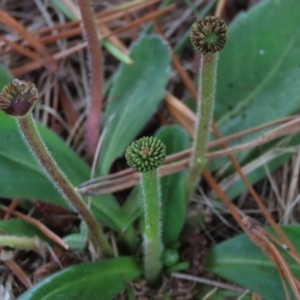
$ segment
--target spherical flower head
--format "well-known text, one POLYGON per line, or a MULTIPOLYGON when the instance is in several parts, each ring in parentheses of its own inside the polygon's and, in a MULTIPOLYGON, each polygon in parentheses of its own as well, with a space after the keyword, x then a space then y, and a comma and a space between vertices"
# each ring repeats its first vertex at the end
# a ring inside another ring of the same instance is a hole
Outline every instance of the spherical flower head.
POLYGON ((221 50, 224 46, 226 42, 226 37, 227 27, 225 22, 221 19, 213 16, 209 16, 202 19, 197 20, 192 29, 190 33, 190 38, 193 45, 196 50, 203 54, 214 53, 221 50))
POLYGON ((32 111, 36 102, 38 98, 38 92, 36 87, 33 83, 19 80, 15 78, 13 81, 4 87, 0 96, 0 109, 10 116, 19 117, 23 117, 32 111))
POLYGON ((149 172, 158 168, 166 157, 166 146, 158 139, 154 137, 144 137, 132 143, 127 149, 125 155, 126 160, 128 165, 134 170, 141 173, 149 172))

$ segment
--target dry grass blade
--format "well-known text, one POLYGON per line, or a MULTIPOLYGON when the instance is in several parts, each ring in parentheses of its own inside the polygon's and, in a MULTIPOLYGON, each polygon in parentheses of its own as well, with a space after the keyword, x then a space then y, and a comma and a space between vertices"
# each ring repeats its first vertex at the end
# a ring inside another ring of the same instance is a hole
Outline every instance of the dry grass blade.
MULTIPOLYGON (((51 43, 55 42, 62 39, 74 37, 81 34, 83 32, 83 28, 80 25, 80 20, 76 21, 69 21, 62 24, 58 24, 53 26, 40 29, 33 32, 32 33, 35 37, 37 39, 45 45, 51 43)), ((128 6, 122 9, 121 8, 113 7, 107 9, 96 13, 95 15, 96 21, 98 25, 104 25, 108 23, 119 19, 129 14, 138 12, 141 10, 162 1, 160 0, 153 0, 133 6, 128 6)), ((72 9, 75 13, 79 19, 81 18, 77 8, 72 2, 72 9)), ((20 41, 20 38, 15 38, 14 42, 20 41)), ((7 41, 2 44, 2 46, 5 46, 7 41)), ((66 2, 67 5, 70 2, 66 2)), ((26 45, 26 40, 24 44, 26 45)), ((127 49, 125 48, 125 49, 127 53, 127 49)))
POLYGON ((13 260, 11 259, 7 259, 9 260, 2 260, 4 263, 20 281, 25 287, 29 289, 32 285, 32 284, 29 278, 22 268, 13 260))
POLYGON ((219 16, 221 16, 225 6, 226 2, 226 0, 219 0, 215 11, 215 16, 221 17, 219 16))
MULTIPOLYGON (((84 195, 93 195, 110 193, 122 190, 122 189, 131 187, 138 184, 138 180, 133 171, 129 169, 117 173, 102 177, 93 179, 92 181, 87 181, 78 187, 78 191, 84 195)), ((241 150, 249 149, 262 144, 285 134, 299 131, 298 130, 298 124, 300 121, 300 117, 296 117, 291 120, 290 118, 283 120, 287 123, 266 133, 261 137, 256 140, 237 146, 217 151, 207 153, 206 158, 210 160, 228 155, 241 150)), ((164 165, 160 167, 159 172, 160 176, 165 176, 188 168, 189 156, 191 152, 191 149, 190 149, 171 155, 167 156, 164 162, 164 165)), ((207 145, 210 147, 219 145, 223 143, 223 139, 231 140, 228 136, 211 142, 207 145)), ((251 185, 248 184, 249 190, 253 189, 251 185)), ((261 126, 256 129, 265 128, 267 126, 261 126)), ((235 138, 243 133, 233 135, 235 138)), ((270 126, 274 125, 274 121, 268 125, 270 126)), ((255 129, 252 129, 249 133, 253 133, 255 129)), ((238 165, 235 165, 237 170, 239 170, 238 165)), ((240 171, 240 176, 243 176, 240 171)), ((282 241, 285 243, 288 241, 282 241)))
POLYGON ((2 36, 0 36, 0 41, 2 41, 9 46, 14 50, 20 54, 33 60, 34 61, 39 61, 42 65, 42 58, 35 52, 27 48, 22 45, 20 45, 16 42, 15 41, 11 41, 2 36))
POLYGON ((246 224, 251 224, 247 226, 249 227, 253 227, 262 234, 267 237, 281 248, 285 250, 295 261, 300 267, 300 259, 298 254, 298 252, 296 256, 286 244, 282 244, 278 239, 259 225, 253 220, 249 218, 245 218, 243 222, 246 224))
POLYGON ((123 12, 128 13, 135 12, 142 9, 149 7, 157 3, 159 3, 162 1, 160 0, 146 0, 148 1, 142 0, 135 0, 133 1, 128 1, 125 3, 116 5, 112 7, 105 9, 97 14, 97 17, 104 16, 106 16, 120 12, 123 12))
MULTIPOLYGON (((115 35, 126 31, 130 28, 133 28, 144 23, 152 20, 159 16, 160 16, 170 11, 174 7, 173 5, 163 9, 159 10, 153 13, 150 13, 142 18, 135 21, 129 22, 127 25, 110 32, 107 28, 102 35, 102 39, 108 39, 113 36, 114 45, 123 52, 127 53, 127 48, 123 48, 125 47, 115 35)), ((58 61, 87 47, 87 42, 82 42, 80 43, 76 43, 76 45, 70 47, 57 52, 52 55, 54 60, 58 61)), ((27 63, 18 67, 13 68, 10 70, 13 75, 17 77, 25 74, 26 73, 31 72, 40 68, 43 64, 39 61, 36 61, 27 63)))
POLYGON ((128 22, 127 26, 126 24, 125 26, 113 31, 111 34, 105 35, 104 34, 103 38, 107 38, 113 35, 116 35, 123 32, 140 25, 149 21, 154 20, 158 17, 162 15, 166 14, 172 10, 176 6, 173 4, 166 7, 156 11, 148 13, 146 16, 141 17, 138 19, 131 22, 128 22))
MULTIPOLYGON (((12 214, 18 217, 24 221, 31 224, 37 228, 45 235, 54 242, 60 246, 65 249, 68 249, 69 247, 62 239, 49 229, 43 224, 37 220, 22 213, 15 211, 13 211, 12 214)), ((6 212, 9 211, 7 210, 9 209, 2 205, 0 205, 0 209, 6 212)))
MULTIPOLYGON (((285 293, 287 297, 286 299, 289 299, 289 297, 284 279, 285 276, 289 281, 293 290, 295 295, 298 296, 297 286, 298 284, 296 279, 294 278, 285 262, 280 255, 276 248, 269 242, 267 238, 262 237, 262 235, 257 230, 253 232, 253 224, 256 222, 251 222, 249 227, 249 222, 244 220, 250 220, 250 218, 246 218, 242 219, 234 204, 229 200, 219 187, 217 183, 208 171, 204 169, 203 176, 208 183, 212 188, 218 195, 222 201, 229 210, 234 218, 247 235, 252 241, 255 245, 259 247, 262 251, 270 260, 274 262, 277 267, 279 273, 281 278, 285 293)), ((300 299, 299 297, 295 299, 300 299)))
MULTIPOLYGON (((194 131, 194 124, 196 119, 196 115, 185 105, 178 99, 168 92, 165 97, 165 101, 171 114, 191 135, 194 131)), ((280 119, 252 128, 244 130, 240 132, 235 133, 225 137, 219 137, 215 140, 209 142, 208 146, 209 148, 218 146, 222 146, 221 145, 243 137, 272 126, 277 125, 291 121, 295 120, 295 124, 291 123, 291 128, 298 125, 297 119, 300 117, 299 115, 295 115, 280 119)), ((279 134, 276 132, 277 128, 274 132, 274 135, 279 134)), ((295 132, 298 130, 296 126, 295 132)), ((272 136, 272 134, 268 134, 268 136, 272 136)), ((289 125, 287 129, 289 131, 289 125)), ((252 145, 255 146, 255 144, 252 145)))
MULTIPOLYGON (((9 258, 7 258, 6 251, 4 251, 1 247, 0 249, 0 253, 1 261, 5 264, 7 268, 11 270, 14 275, 20 280, 25 287, 30 288, 32 285, 31 281, 27 275, 24 271, 13 259, 9 258)), ((20 200, 19 198, 15 198, 10 204, 5 213, 4 220, 8 220, 15 209, 18 205, 20 200)), ((11 251, 10 250, 9 254, 13 252, 11 251)))
POLYGON ((20 199, 18 198, 14 199, 13 199, 8 207, 7 211, 6 211, 3 219, 6 220, 8 220, 13 212, 14 212, 20 201, 20 199))
POLYGON ((244 293, 245 291, 245 289, 239 287, 224 283, 216 281, 209 279, 192 276, 187 274, 177 273, 172 273, 172 277, 178 278, 195 282, 212 286, 223 289, 240 293, 244 293))
POLYGON ((168 109, 171 114, 187 131, 191 136, 194 136, 194 126, 196 119, 196 117, 194 113, 185 105, 178 99, 174 96, 171 94, 167 92, 165 97, 164 99, 167 105, 168 109))
POLYGON ((247 228, 251 234, 252 234, 262 241, 265 244, 266 250, 265 254, 268 253, 268 257, 274 262, 282 279, 282 283, 286 294, 286 299, 290 299, 288 294, 288 290, 285 286, 285 278, 287 279, 291 287, 293 292, 296 299, 300 299, 300 295, 298 286, 299 284, 298 280, 294 277, 286 263, 279 252, 273 244, 268 239, 264 229, 255 222, 255 221, 248 217, 243 219, 243 223, 247 228))
POLYGON ((287 198, 287 204, 283 217, 283 223, 286 224, 288 223, 290 217, 291 211, 294 205, 297 188, 299 182, 300 168, 300 150, 299 148, 298 153, 295 162, 293 173, 291 177, 291 181, 289 187, 287 198))
POLYGON ((294 133, 298 132, 300 127, 300 117, 298 117, 282 125, 277 128, 266 133, 257 138, 256 140, 252 141, 239 145, 228 148, 226 150, 222 150, 214 152, 214 155, 210 157, 212 158, 217 157, 220 155, 225 155, 230 154, 241 151, 251 148, 257 147, 257 146, 267 142, 283 136, 287 134, 294 133))
MULTIPOLYGON (((177 71, 179 75, 187 89, 191 94, 194 99, 197 99, 197 92, 194 86, 194 84, 192 80, 190 78, 187 72, 181 63, 179 58, 175 53, 172 48, 173 47, 170 47, 171 51, 171 60, 174 67, 177 71)), ((168 42, 164 35, 164 34, 158 22, 154 20, 154 24, 156 32, 166 41, 168 42)))
POLYGON ((39 54, 41 58, 41 61, 44 61, 45 65, 49 70, 51 72, 56 73, 60 70, 57 64, 53 59, 51 55, 48 52, 47 48, 37 39, 20 23, 18 21, 2 10, 0 8, 0 22, 8 27, 12 30, 16 31, 20 36, 21 37, 28 42, 30 46, 34 48, 39 54))

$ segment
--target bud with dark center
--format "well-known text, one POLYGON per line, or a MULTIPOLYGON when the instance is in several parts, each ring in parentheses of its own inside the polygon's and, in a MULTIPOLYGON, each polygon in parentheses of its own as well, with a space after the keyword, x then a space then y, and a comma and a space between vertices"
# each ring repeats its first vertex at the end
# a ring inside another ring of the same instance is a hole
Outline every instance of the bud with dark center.
POLYGON ((226 42, 226 37, 227 27, 225 22, 221 19, 213 16, 209 16, 202 19, 197 20, 192 29, 190 33, 190 38, 193 45, 196 50, 203 54, 214 53, 221 50, 224 46, 226 42))
POLYGON ((13 81, 4 87, 0 96, 0 109, 4 111, 8 115, 16 117, 21 117, 25 116, 32 111, 36 102, 38 98, 38 91, 34 83, 19 80, 15 78, 13 81))
POLYGON ((143 173, 151 171, 157 169, 165 158, 166 154, 166 146, 158 139, 154 137, 144 137, 132 143, 127 149, 125 155, 126 160, 128 165, 135 171, 143 173))

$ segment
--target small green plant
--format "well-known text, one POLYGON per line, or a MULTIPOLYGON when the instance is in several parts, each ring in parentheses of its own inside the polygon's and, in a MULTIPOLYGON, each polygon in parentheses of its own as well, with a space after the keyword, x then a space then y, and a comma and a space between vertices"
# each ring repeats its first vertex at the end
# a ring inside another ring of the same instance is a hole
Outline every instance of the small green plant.
POLYGON ((60 169, 53 159, 41 138, 34 121, 31 112, 35 105, 38 98, 38 91, 36 87, 33 83, 14 79, 12 82, 4 87, 0 96, 0 109, 8 115, 14 117, 24 140, 33 153, 35 158, 51 181, 57 188, 69 203, 79 214, 86 223, 90 231, 91 237, 98 249, 99 255, 102 251, 104 256, 112 256, 112 250, 106 238, 93 215, 92 215, 84 201, 60 169))
POLYGON ((144 241, 144 258, 145 276, 148 284, 153 285, 158 281, 162 267, 162 253, 163 247, 161 237, 161 203, 160 184, 157 169, 165 158, 166 154, 166 147, 161 141, 154 137, 144 137, 134 142, 127 148, 125 157, 129 166, 134 170, 140 173, 140 177, 143 196, 145 226, 144 241))
MULTIPOLYGON (((154 34, 141 34, 122 55, 128 60, 117 69, 114 60, 106 59, 112 52, 111 36, 103 31, 99 39, 97 26, 107 26, 101 18, 115 12, 119 14, 125 6, 146 7, 148 1, 136 0, 93 14, 90 0, 78 0, 78 6, 81 10, 82 22, 71 22, 70 33, 85 30, 86 42, 91 76, 90 93, 87 88, 84 60, 79 56, 82 81, 77 66, 67 84, 53 78, 53 86, 49 85, 49 95, 56 95, 63 88, 71 91, 70 101, 81 123, 65 122, 61 137, 67 137, 72 148, 67 145, 54 133, 38 124, 37 129, 55 161, 71 183, 71 189, 83 196, 91 196, 88 212, 97 220, 89 223, 84 214, 72 204, 81 216, 80 225, 75 219, 72 229, 61 232, 66 256, 73 250, 88 261, 91 253, 87 249, 89 233, 97 245, 97 229, 100 224, 106 227, 112 242, 115 255, 120 257, 68 267, 51 275, 20 296, 19 300, 34 300, 58 298, 111 299, 134 299, 137 285, 129 282, 146 278, 152 298, 172 299, 177 297, 173 282, 174 278, 188 280, 189 274, 177 274, 183 270, 191 271, 204 265, 206 270, 244 287, 266 299, 289 299, 288 280, 292 278, 296 288, 300 274, 300 266, 288 259, 278 268, 244 235, 220 243, 205 245, 201 233, 212 217, 209 209, 203 214, 203 206, 220 209, 221 205, 210 190, 207 198, 195 196, 192 203, 188 203, 203 169, 207 168, 217 179, 219 186, 232 200, 247 188, 238 178, 234 167, 224 158, 214 158, 215 149, 208 153, 211 158, 208 165, 205 158, 212 114, 215 105, 214 120, 229 146, 246 142, 260 134, 255 132, 236 141, 229 140, 237 131, 250 129, 275 120, 280 124, 285 121, 280 119, 297 112, 300 92, 298 60, 299 54, 299 1, 265 0, 252 9, 238 16, 231 24, 227 43, 225 22, 212 16, 201 19, 182 38, 174 49, 178 56, 189 35, 200 58, 198 112, 196 117, 189 111, 188 123, 168 107, 169 112, 179 124, 161 127, 153 117, 167 90, 188 105, 190 94, 168 89, 168 82, 175 83, 170 75, 170 45, 154 34), (142 131, 153 134, 167 147, 154 151, 159 144, 155 138, 144 138, 132 144, 125 153, 129 165, 140 174, 125 169, 122 158, 128 146, 142 131), (190 158, 188 129, 196 121, 195 139, 190 158), (74 103, 87 99, 87 119, 81 106, 74 103), (165 155, 169 156, 165 165, 160 168, 162 178, 157 177, 158 169, 165 155), (138 178, 141 184, 133 189, 128 197, 125 189, 138 183, 138 178), (208 246, 209 250, 204 262, 200 258, 208 246), (87 148, 77 156, 72 149, 82 149, 87 148), (100 53, 99 43, 108 50, 100 53), (201 235, 194 238, 192 227, 201 235), (93 172, 86 162, 93 161, 93 172), (127 66, 129 55, 134 60, 127 66), (144 265, 137 259, 143 255, 144 265), (105 94, 105 106, 100 102, 105 94), (166 284, 160 285, 162 275, 166 284), (143 240, 143 254, 139 247, 143 240)), ((27 213, 31 208, 30 198, 69 208, 64 191, 45 176, 20 136, 12 115, 17 118, 17 125, 32 114, 30 112, 38 97, 34 85, 15 80, 10 92, 17 93, 17 98, 8 93, 0 100, 0 108, 8 114, 0 113, 0 196, 9 199, 20 198, 20 205, 27 213)), ((299 146, 300 136, 296 133, 292 138, 269 143, 257 151, 239 153, 236 157, 246 175, 255 183, 265 175, 263 169, 272 171, 288 159, 299 146)), ((0 229, 4 234, 0 240, 1 245, 24 250, 37 249, 41 242, 60 245, 56 239, 43 233, 40 227, 14 217, 9 220, 0 220, 0 229)), ((36 112, 46 126, 61 121, 67 116, 68 108, 62 108, 59 96, 58 107, 51 104, 48 108, 57 109, 53 121, 47 123, 48 102, 42 104, 36 112)), ((240 292, 216 291, 202 283, 192 290, 201 290, 199 295, 189 296, 195 298, 241 297, 240 292)), ((299 253, 299 225, 283 227, 284 232, 299 253)), ((292 251, 285 244, 277 244, 283 259, 292 251)), ((218 226, 207 226, 204 236, 210 234, 213 242, 218 226)), ((210 1, 198 16, 205 16, 217 1, 210 1)), ((25 69, 14 64, 6 64, 14 75, 25 69)), ((3 40, 6 55, 18 48, 3 40)), ((0 88, 12 80, 11 76, 4 80, 0 65, 0 88)), ((47 48, 47 33, 39 35, 33 32, 37 40, 41 37, 47 48)), ((29 41, 19 45, 38 52, 29 41)), ((14 211, 0 204, 0 209, 14 216, 14 211)), ((75 7, 73 21, 80 19, 80 12, 75 7)), ((55 30, 59 35, 64 33, 60 24, 55 30)), ((280 220, 281 209, 277 209, 276 220, 280 220)), ((34 78, 40 73, 37 69, 35 74, 25 75, 34 78)), ((216 136, 215 146, 219 147, 221 141, 216 136)), ((51 44, 51 54, 55 55, 55 45, 51 44)), ((112 252, 108 244, 108 252, 103 255, 110 256, 112 252)), ((29 262, 37 262, 28 255, 29 262)), ((287 203, 294 200, 292 193, 287 203)), ((117 23, 110 28, 118 30, 117 23)), ((55 1, 61 6, 64 1, 55 1)), ((297 291, 294 298, 300 299, 297 291)), ((289 189, 293 193, 293 182, 289 189)), ((32 219, 40 217, 36 213, 32 219)))
POLYGON ((199 19, 194 25, 190 33, 191 41, 195 49, 201 53, 199 75, 198 108, 196 130, 196 134, 190 162, 190 166, 186 184, 186 198, 188 201, 198 181, 199 176, 203 170, 206 164, 205 154, 206 152, 206 147, 209 136, 210 127, 215 98, 216 80, 217 68, 219 53, 218 53, 224 46, 226 42, 226 35, 227 27, 224 21, 217 17, 209 16, 203 19, 199 19))

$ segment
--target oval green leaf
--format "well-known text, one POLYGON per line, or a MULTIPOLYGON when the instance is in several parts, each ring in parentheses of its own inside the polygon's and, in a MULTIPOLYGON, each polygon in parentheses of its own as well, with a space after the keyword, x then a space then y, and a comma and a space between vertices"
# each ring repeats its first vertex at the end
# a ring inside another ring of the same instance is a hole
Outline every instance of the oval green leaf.
MULTIPOLYGON (((206 264, 206 270, 219 275, 225 278, 249 289, 267 300, 280 300, 285 299, 285 295, 278 272, 274 264, 251 242, 247 236, 243 234, 221 243, 212 248, 209 252, 206 264)), ((295 247, 298 252, 300 251, 299 234, 300 236, 300 227, 299 225, 281 227, 286 235, 295 247)), ((281 249, 280 251, 285 259, 290 269, 296 278, 300 278, 300 266, 293 260, 281 249)))
POLYGON ((227 135, 237 131, 249 128, 277 119, 284 117, 294 112, 299 106, 300 82, 300 20, 299 16, 300 6, 299 0, 265 0, 253 7, 249 12, 239 14, 235 20, 230 24, 226 45, 220 54, 218 74, 215 117, 223 135, 227 135))
MULTIPOLYGON (((0 145, 0 176, 1 180, 0 191, 0 196, 10 198, 20 197, 21 198, 35 199, 58 205, 69 209, 69 206, 49 180, 40 166, 35 160, 32 154, 27 147, 19 132, 15 121, 10 117, 0 111, 0 140, 3 141, 0 145)), ((89 179, 90 173, 90 169, 61 139, 48 129, 38 125, 38 129, 44 141, 58 165, 71 182, 76 186, 89 179)), ((103 196, 94 197, 91 206, 93 212, 98 220, 113 229, 120 231, 127 225, 127 220, 125 220, 119 205, 112 195, 101 195, 103 196)))
POLYGON ((135 260, 131 258, 123 257, 100 262, 90 263, 73 266, 52 275, 37 284, 20 296, 18 300, 51 300, 55 299, 60 300, 80 300, 84 299, 93 300, 111 300, 116 296, 124 289, 127 283, 138 278, 141 273, 135 260))
MULTIPOLYGON (((10 117, 0 111, 0 140, 3 141, 0 145, 0 176, 1 180, 0 191, 0 195, 9 198, 17 197, 38 199, 65 207, 69 207, 58 192, 53 186, 38 163, 37 163, 24 142, 19 132, 15 121, 10 117)), ((64 143, 61 139, 49 130, 41 126, 37 127, 45 143, 59 166, 74 185, 78 185, 89 178, 90 171, 88 166, 69 148, 64 143)))
MULTIPOLYGON (((218 73, 217 77, 216 106, 214 115, 221 132, 224 136, 260 125, 295 113, 299 108, 300 80, 300 20, 299 16, 300 4, 298 0, 265 0, 260 2, 247 12, 239 14, 229 26, 227 42, 220 54, 218 73)), ((226 158, 211 161, 208 168, 212 171, 217 171, 230 161, 226 158)), ((235 142, 231 143, 231 145, 248 141, 260 136, 263 132, 259 132, 243 137, 235 142)), ((265 176, 264 169, 257 172, 255 171, 247 178, 255 182, 265 176)), ((249 163, 249 150, 234 155, 241 163, 245 164, 245 158, 249 163)), ((230 196, 236 196, 244 187, 240 180, 238 189, 230 189, 230 196)), ((272 163, 275 169, 283 163, 285 159, 278 162, 272 163)), ((259 158, 256 154, 252 159, 259 158)), ((230 172, 234 171, 232 167, 230 172)))
POLYGON ((97 170, 102 175, 107 174, 114 160, 122 155, 127 147, 155 111, 158 104, 164 94, 169 75, 170 55, 167 44, 158 36, 152 35, 150 36, 142 36, 137 42, 133 44, 130 50, 130 56, 134 61, 133 65, 122 64, 119 69, 114 79, 113 87, 110 94, 110 99, 105 114, 105 123, 104 136, 99 160, 97 170))

